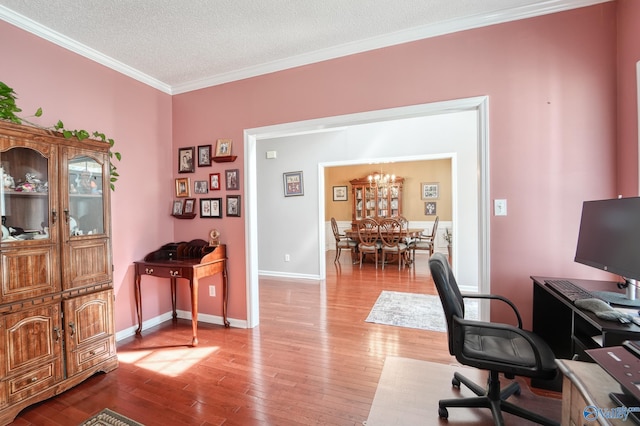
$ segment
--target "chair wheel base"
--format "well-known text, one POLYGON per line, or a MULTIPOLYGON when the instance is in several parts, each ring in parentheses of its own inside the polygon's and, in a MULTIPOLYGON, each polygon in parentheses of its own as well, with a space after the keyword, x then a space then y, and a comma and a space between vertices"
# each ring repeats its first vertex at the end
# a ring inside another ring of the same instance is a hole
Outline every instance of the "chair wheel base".
POLYGON ((447 408, 443 407, 439 407, 438 412, 439 417, 444 419, 448 419, 449 414, 447 408))

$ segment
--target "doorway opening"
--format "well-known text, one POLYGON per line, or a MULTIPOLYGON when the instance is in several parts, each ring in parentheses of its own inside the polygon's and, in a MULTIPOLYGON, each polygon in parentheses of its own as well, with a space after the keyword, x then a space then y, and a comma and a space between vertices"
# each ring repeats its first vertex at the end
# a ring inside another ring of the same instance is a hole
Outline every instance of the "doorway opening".
MULTIPOLYGON (((458 235, 465 235, 464 240, 454 235, 457 259, 465 259, 465 267, 462 271, 468 274, 468 278, 459 281, 472 283, 478 291, 487 292, 489 280, 489 214, 488 131, 488 97, 476 97, 464 99, 404 107, 290 123, 245 130, 245 174, 247 217, 245 222, 247 327, 252 328, 259 324, 258 279, 258 254, 259 248, 258 219, 259 199, 257 190, 259 181, 265 180, 259 173, 258 161, 263 161, 262 154, 258 158, 258 147, 262 150, 268 141, 300 135, 318 135, 323 132, 349 131, 363 125, 372 125, 375 131, 371 133, 364 158, 381 161, 392 156, 401 140, 392 144, 382 141, 378 153, 373 153, 381 127, 401 120, 424 119, 433 122, 448 122, 448 130, 436 135, 424 136, 424 142, 417 146, 412 146, 413 154, 401 153, 402 158, 422 158, 429 155, 453 155, 456 173, 453 177, 454 191, 457 195, 453 200, 453 223, 458 235), (457 116, 464 116, 469 124, 465 137, 454 137, 457 127, 451 123, 457 116)), ((306 240, 314 240, 316 247, 309 247, 309 252, 317 257, 315 266, 320 270, 318 259, 324 257, 324 202, 323 161, 310 155, 305 159, 298 159, 297 163, 307 160, 307 170, 311 169, 310 162, 315 162, 317 173, 305 183, 305 199, 298 198, 299 203, 313 203, 314 212, 307 212, 304 218, 307 228, 306 240), (317 223, 317 230, 310 229, 307 223, 317 223)), ((343 145, 344 151, 348 154, 349 144, 343 145)), ((315 148, 317 153, 322 153, 322 149, 315 148)), ((461 263, 454 259, 454 266, 461 263)), ((283 197, 275 196, 270 201, 283 197)))

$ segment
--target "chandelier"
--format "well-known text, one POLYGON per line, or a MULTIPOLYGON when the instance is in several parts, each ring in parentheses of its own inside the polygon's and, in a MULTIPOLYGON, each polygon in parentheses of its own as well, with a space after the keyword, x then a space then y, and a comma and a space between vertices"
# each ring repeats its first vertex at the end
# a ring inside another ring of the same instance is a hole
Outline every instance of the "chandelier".
POLYGON ((394 174, 386 174, 376 172, 369 175, 368 178, 370 188, 383 189, 385 190, 394 185, 396 177, 394 174))

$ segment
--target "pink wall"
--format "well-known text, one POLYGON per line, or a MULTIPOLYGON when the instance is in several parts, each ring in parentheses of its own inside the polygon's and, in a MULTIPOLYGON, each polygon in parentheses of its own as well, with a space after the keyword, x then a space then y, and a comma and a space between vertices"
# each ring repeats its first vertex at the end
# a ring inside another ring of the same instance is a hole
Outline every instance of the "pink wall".
MULTIPOLYGON (((12 40, 0 44, 0 55, 3 59, 0 79, 18 93, 18 105, 23 109, 25 117, 41 106, 45 112, 39 122, 48 127, 61 119, 68 128, 103 132, 116 141, 116 149, 123 154, 123 161, 116 164, 121 176, 112 195, 112 215, 116 330, 122 330, 136 323, 133 289, 132 262, 164 243, 173 239, 173 222, 169 217, 172 183, 171 108, 171 97, 139 82, 0 21, 0 40, 12 40)), ((165 297, 160 301, 150 295, 145 300, 151 312, 170 310, 170 301, 165 297)))
POLYGON ((638 111, 636 63, 640 60, 640 27, 638 23, 640 19, 640 2, 632 0, 618 0, 618 50, 619 54, 618 61, 618 141, 619 147, 617 157, 617 174, 618 192, 626 197, 639 195, 638 180, 638 111))
MULTIPOLYGON (((531 319, 531 274, 592 277, 595 271, 572 262, 582 200, 613 196, 618 190, 633 191, 638 162, 619 154, 636 150, 631 137, 622 139, 616 158, 616 42, 637 61, 636 33, 630 23, 640 15, 633 1, 621 0, 628 24, 621 24, 620 40, 616 39, 616 3, 608 3, 556 14, 443 36, 315 64, 201 90, 172 97, 0 22, 0 39, 13 41, 0 44, 0 54, 12 61, 3 61, 2 80, 16 89, 25 112, 43 106, 47 123, 62 118, 69 127, 94 128, 114 137, 125 159, 119 166, 122 177, 113 196, 113 217, 117 331, 136 324, 132 293, 132 262, 169 240, 203 238, 213 226, 223 229, 230 259, 230 318, 246 319, 244 217, 218 220, 172 220, 169 215, 179 147, 215 143, 216 138, 232 138, 238 159, 232 166, 243 172, 243 129, 322 117, 480 95, 490 96, 491 198, 506 198, 509 202, 509 216, 491 218, 491 269, 492 291, 510 296, 521 308, 525 318, 531 319), (630 166, 629 173, 616 176, 616 159, 630 166)), ((145 318, 169 311, 169 292, 156 294, 145 292, 145 318)), ((201 304, 201 312, 220 315, 220 307, 201 304)), ((629 101, 617 105, 626 111, 631 108, 629 101)), ((231 167, 212 167, 212 172, 231 167)), ((205 171, 190 178, 206 176, 205 171)), ((210 281, 219 286, 219 277, 210 281)))
MULTIPOLYGON (((609 197, 615 193, 616 79, 616 10, 614 2, 592 7, 438 37, 301 67, 180 95, 174 97, 174 148, 213 137, 230 137, 237 141, 233 151, 241 157, 236 163, 241 168, 243 129, 314 118, 481 95, 490 96, 490 132, 491 198, 506 198, 509 202, 509 216, 491 219, 491 269, 492 291, 510 296, 522 307, 524 318, 531 315, 531 283, 528 276, 535 274, 592 276, 593 271, 574 264, 573 258, 581 205, 584 199, 609 197)), ((234 317, 244 312, 244 269, 245 270, 243 221, 226 219, 222 225, 230 247, 232 284, 230 312, 234 317)), ((203 233, 208 224, 197 222, 193 224, 176 224, 176 234, 203 233)))

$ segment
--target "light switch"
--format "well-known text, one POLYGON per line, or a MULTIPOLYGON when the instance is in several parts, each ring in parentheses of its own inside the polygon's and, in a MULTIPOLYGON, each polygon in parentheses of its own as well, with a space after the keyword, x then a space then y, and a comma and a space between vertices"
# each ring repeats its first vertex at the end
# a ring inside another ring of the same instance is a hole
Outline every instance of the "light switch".
POLYGON ((266 154, 266 158, 269 159, 273 159, 277 158, 277 151, 267 151, 266 154))
POLYGON ((507 214, 507 200, 505 199, 495 199, 494 202, 494 215, 497 216, 506 216, 507 214))

